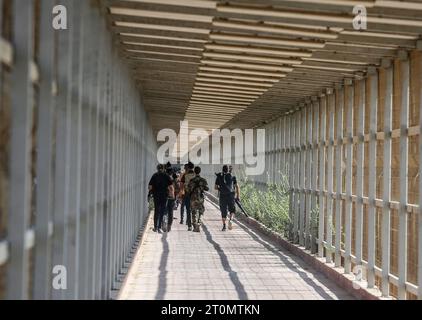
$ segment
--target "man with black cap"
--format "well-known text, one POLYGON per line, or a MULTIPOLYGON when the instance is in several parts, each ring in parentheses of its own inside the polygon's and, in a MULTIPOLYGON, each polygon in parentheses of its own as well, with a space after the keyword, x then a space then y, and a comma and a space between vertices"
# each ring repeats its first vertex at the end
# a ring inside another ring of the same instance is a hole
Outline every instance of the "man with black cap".
POLYGON ((169 175, 166 174, 164 167, 161 163, 157 167, 157 171, 152 177, 149 183, 149 190, 152 194, 154 198, 154 227, 153 231, 161 233, 162 223, 164 215, 166 214, 167 200, 169 196, 174 195, 173 183, 169 175))
POLYGON ((223 227, 222 231, 226 231, 227 229, 226 225, 228 214, 230 214, 228 228, 230 231, 232 228, 232 220, 236 211, 235 200, 240 198, 240 189, 236 177, 232 175, 227 164, 223 168, 223 172, 218 174, 215 184, 215 188, 219 193, 219 201, 221 213, 222 215, 223 227))

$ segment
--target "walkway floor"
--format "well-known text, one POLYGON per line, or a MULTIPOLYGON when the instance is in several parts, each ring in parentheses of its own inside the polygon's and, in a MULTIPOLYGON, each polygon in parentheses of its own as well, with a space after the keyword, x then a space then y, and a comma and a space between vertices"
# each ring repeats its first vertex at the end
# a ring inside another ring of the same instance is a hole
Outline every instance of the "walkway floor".
POLYGON ((220 216, 213 204, 207 203, 204 229, 201 234, 188 232, 186 226, 179 224, 180 220, 174 220, 173 230, 168 234, 157 234, 148 230, 142 247, 134 261, 120 295, 120 299, 141 300, 188 300, 193 299, 198 300, 275 299, 279 300, 352 299, 350 295, 325 276, 310 267, 302 260, 275 246, 266 238, 249 229, 239 222, 234 225, 234 230, 222 233, 220 216))

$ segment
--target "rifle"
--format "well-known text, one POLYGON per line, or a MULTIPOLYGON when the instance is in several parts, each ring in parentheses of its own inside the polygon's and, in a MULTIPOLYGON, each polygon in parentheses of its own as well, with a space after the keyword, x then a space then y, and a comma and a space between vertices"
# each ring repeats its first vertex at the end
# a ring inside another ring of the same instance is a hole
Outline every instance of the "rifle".
POLYGON ((246 217, 250 217, 249 216, 244 209, 239 199, 235 199, 235 201, 238 206, 242 212, 246 217))

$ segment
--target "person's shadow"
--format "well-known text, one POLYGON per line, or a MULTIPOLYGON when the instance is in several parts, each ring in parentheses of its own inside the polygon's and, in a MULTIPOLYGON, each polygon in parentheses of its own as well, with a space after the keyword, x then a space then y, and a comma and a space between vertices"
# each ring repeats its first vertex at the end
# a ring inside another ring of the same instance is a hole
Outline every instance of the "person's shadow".
POLYGON ((157 292, 155 298, 155 300, 164 300, 166 292, 167 286, 167 265, 169 254, 169 245, 167 239, 167 233, 164 233, 162 237, 163 248, 163 252, 161 258, 159 269, 160 273, 159 278, 159 282, 157 292))
POLYGON ((221 261, 221 263, 224 269, 229 275, 231 281, 235 287, 237 293, 240 300, 247 300, 248 296, 246 291, 243 285, 239 279, 237 274, 231 267, 227 257, 221 247, 218 243, 214 241, 211 234, 205 225, 202 225, 203 229, 205 233, 207 240, 207 241, 211 243, 218 254, 221 261))
MULTIPOLYGON (((313 287, 318 294, 325 300, 333 300, 333 297, 328 294, 325 289, 316 283, 313 279, 309 277, 307 273, 299 270, 298 267, 307 268, 306 263, 301 259, 294 256, 290 255, 290 259, 294 261, 293 263, 283 254, 275 247, 268 242, 264 240, 264 236, 262 236, 257 232, 253 232, 242 222, 238 221, 238 225, 249 235, 257 242, 259 243, 279 258, 283 264, 285 264, 287 268, 299 275, 309 286, 313 287), (297 265, 293 264, 296 263, 297 265)), ((317 273, 313 273, 314 278, 323 283, 324 283, 325 278, 317 273)))

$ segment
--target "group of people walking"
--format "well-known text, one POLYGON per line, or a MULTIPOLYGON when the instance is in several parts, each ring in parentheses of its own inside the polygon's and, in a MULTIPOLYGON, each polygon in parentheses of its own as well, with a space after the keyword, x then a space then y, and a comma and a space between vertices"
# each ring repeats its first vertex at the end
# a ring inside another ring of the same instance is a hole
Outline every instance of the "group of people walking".
MULTIPOLYGON (((159 233, 171 231, 174 218, 174 212, 180 203, 180 224, 186 223, 189 231, 200 232, 205 208, 204 204, 205 200, 205 192, 209 191, 209 187, 207 181, 201 175, 201 168, 190 162, 184 166, 183 172, 177 172, 169 162, 167 165, 158 164, 157 171, 151 178, 149 184, 149 194, 154 198, 154 226, 153 231, 159 233), (167 219, 167 224, 163 223, 165 216, 167 219)), ((222 217, 223 227, 222 231, 232 230, 232 222, 236 210, 234 201, 239 200, 240 194, 240 189, 237 182, 236 177, 232 175, 231 167, 224 166, 222 172, 217 175, 215 187, 219 194, 219 201, 222 217)))

